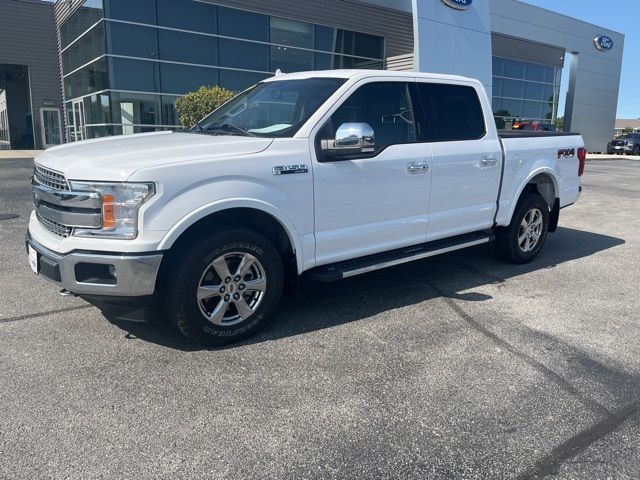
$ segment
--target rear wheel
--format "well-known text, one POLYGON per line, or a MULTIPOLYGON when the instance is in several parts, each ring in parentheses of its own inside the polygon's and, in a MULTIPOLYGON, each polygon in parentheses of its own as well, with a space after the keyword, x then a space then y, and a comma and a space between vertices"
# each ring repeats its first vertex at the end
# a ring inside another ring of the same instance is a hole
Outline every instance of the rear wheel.
POLYGON ((163 295, 168 318, 180 332, 190 339, 207 345, 223 345, 243 339, 259 330, 271 317, 281 298, 283 282, 283 271, 280 256, 274 246, 260 234, 247 230, 234 230, 207 236, 191 245, 188 252, 176 258, 163 281, 163 295))
POLYGON ((498 252, 502 257, 508 261, 519 264, 528 263, 538 255, 545 242, 549 227, 549 210, 546 201, 539 194, 527 193, 519 201, 509 226, 498 229, 496 233, 498 252))

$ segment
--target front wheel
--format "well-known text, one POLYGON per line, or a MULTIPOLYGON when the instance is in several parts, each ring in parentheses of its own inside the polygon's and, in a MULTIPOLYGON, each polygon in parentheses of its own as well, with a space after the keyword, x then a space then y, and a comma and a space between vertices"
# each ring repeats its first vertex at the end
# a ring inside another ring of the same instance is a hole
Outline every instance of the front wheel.
POLYGON ((509 226, 498 229, 496 233, 498 252, 505 260, 518 264, 523 264, 532 261, 542 249, 548 233, 550 215, 547 203, 539 194, 529 193, 522 197, 517 206, 509 226))
POLYGON ((190 339, 206 345, 222 345, 238 341, 253 334, 270 319, 281 298, 283 285, 283 269, 279 253, 265 237, 250 230, 231 230, 226 232, 211 234, 203 234, 201 239, 192 243, 186 253, 175 258, 163 281, 163 295, 168 318, 180 332, 190 339))

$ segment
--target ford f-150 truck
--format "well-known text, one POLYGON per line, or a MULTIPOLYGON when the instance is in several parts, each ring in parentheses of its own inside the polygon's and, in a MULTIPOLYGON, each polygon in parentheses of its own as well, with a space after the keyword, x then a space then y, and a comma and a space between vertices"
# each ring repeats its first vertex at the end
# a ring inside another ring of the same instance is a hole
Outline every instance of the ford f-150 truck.
POLYGON ((580 134, 548 132, 497 132, 488 95, 479 81, 457 76, 389 71, 331 70, 276 75, 244 91, 186 131, 146 133, 82 141, 48 149, 36 157, 32 185, 34 206, 26 241, 31 266, 36 273, 59 284, 63 292, 78 295, 118 317, 133 318, 161 308, 178 330, 194 341, 217 345, 239 340, 255 332, 274 316, 285 285, 295 285, 302 273, 322 282, 335 280, 496 240, 498 251, 511 262, 528 263, 541 251, 547 234, 557 228, 560 209, 578 200, 586 153, 580 134))

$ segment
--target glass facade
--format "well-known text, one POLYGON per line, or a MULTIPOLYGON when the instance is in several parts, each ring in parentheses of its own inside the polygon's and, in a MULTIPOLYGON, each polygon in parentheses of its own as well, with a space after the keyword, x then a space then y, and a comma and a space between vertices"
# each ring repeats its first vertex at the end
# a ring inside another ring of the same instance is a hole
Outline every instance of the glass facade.
POLYGON ((177 118, 173 103, 176 98, 203 85, 218 85, 234 91, 240 91, 271 75, 278 69, 285 72, 339 68, 384 68, 384 37, 265 15, 191 0, 87 0, 60 28, 61 52, 68 140, 177 127, 177 118), (74 108, 84 115, 73 115, 74 108))
POLYGON ((547 123, 553 123, 557 120, 560 85, 562 69, 557 67, 494 57, 493 62, 493 108, 495 120, 499 129, 509 128, 510 124, 516 120, 529 120, 547 123))

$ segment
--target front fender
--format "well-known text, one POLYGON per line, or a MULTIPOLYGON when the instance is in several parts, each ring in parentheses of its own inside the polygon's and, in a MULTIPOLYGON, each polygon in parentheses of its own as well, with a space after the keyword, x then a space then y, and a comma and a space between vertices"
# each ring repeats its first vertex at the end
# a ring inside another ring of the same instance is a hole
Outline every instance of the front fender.
POLYGON ((291 243, 295 247, 298 271, 301 272, 304 264, 304 251, 300 237, 296 231, 292 221, 281 211, 274 206, 266 202, 259 200, 247 198, 229 198, 208 203, 194 210, 185 216, 170 229, 163 238, 158 246, 159 251, 169 249, 182 234, 191 226, 200 220, 212 214, 225 210, 236 208, 248 208, 261 211, 268 214, 281 224, 288 236, 291 243))

